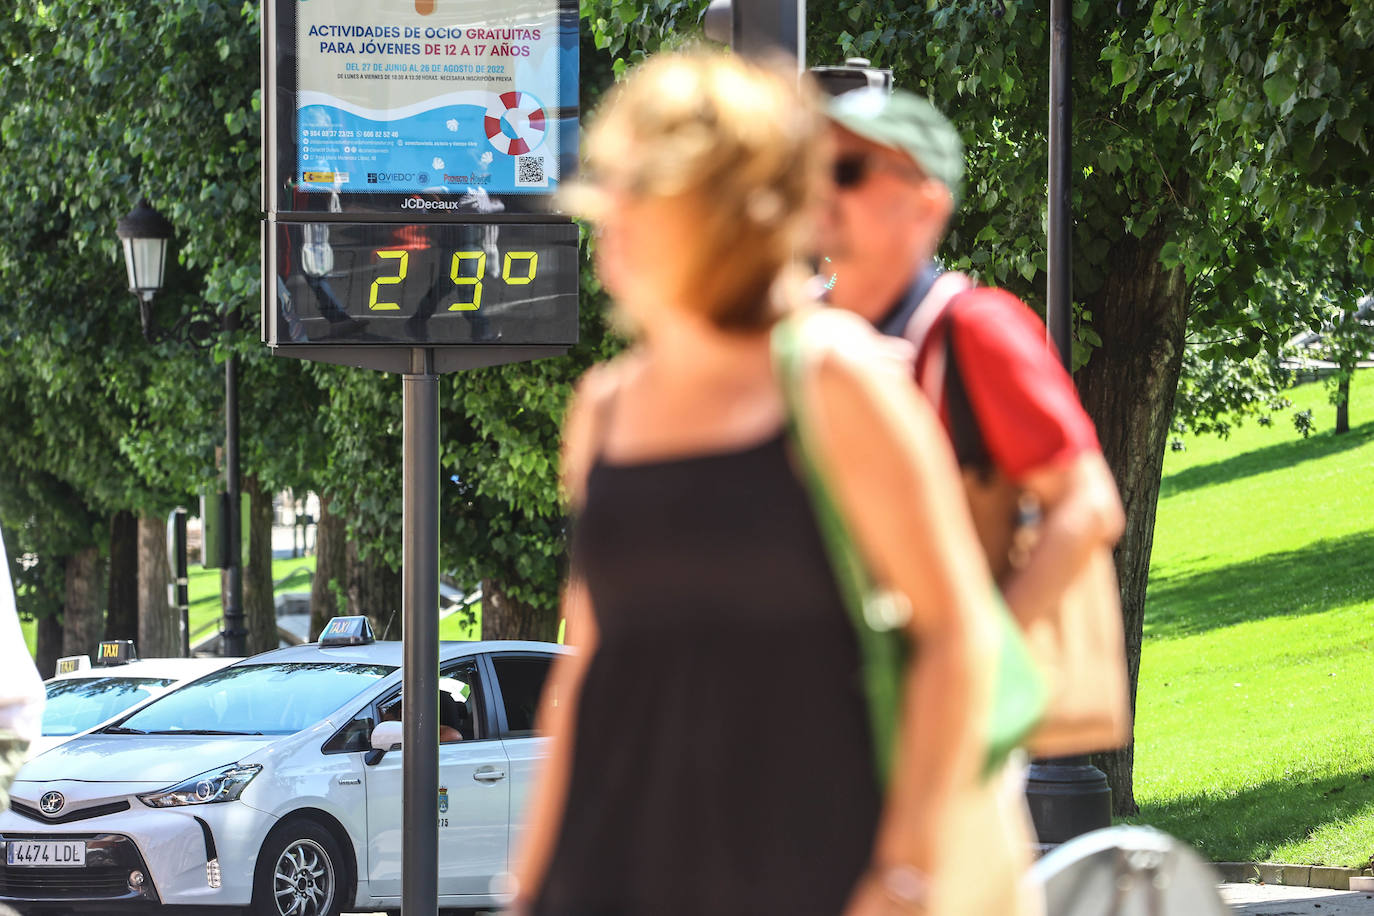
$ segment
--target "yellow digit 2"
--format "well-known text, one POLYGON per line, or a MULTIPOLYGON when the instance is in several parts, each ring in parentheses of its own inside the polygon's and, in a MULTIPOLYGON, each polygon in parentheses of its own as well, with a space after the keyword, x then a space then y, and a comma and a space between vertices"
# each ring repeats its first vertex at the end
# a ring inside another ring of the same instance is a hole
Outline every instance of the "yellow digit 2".
POLYGON ((453 254, 450 274, 452 282, 458 287, 472 287, 472 299, 468 302, 457 301, 448 307, 448 311, 461 311, 476 310, 480 308, 482 293, 482 277, 485 270, 486 255, 485 251, 458 251, 453 254), (464 261, 475 262, 475 270, 472 276, 462 276, 461 272, 464 261))
POLYGON ((408 252, 404 250, 380 250, 375 252, 376 256, 380 259, 397 261, 396 267, 397 271, 396 276, 376 278, 371 285, 368 308, 375 311, 388 310, 400 310, 400 304, 393 302, 379 302, 380 287, 384 285, 401 283, 406 277, 408 265, 408 252))
POLYGON ((537 270, 538 254, 534 251, 515 251, 505 253, 503 266, 502 279, 509 285, 522 285, 529 284, 535 277, 537 270), (511 276, 512 263, 516 261, 522 261, 526 264, 524 276, 511 276))

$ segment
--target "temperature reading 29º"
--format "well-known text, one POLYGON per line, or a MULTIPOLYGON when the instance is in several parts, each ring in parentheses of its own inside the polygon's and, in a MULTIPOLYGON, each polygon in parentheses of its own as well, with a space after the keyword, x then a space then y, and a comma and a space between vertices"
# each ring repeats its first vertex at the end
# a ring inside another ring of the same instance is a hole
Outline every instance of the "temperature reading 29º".
MULTIPOLYGON (((481 308, 484 285, 488 280, 486 276, 487 252, 482 250, 452 252, 449 276, 455 288, 456 299, 446 306, 448 311, 475 311, 481 308)), ((394 269, 395 274, 379 276, 371 284, 367 308, 372 311, 398 311, 402 308, 398 301, 390 301, 388 288, 404 283, 407 278, 409 266, 409 252, 404 250, 377 250, 374 255, 382 269, 394 269)), ((499 279, 503 284, 520 286, 531 284, 537 277, 539 252, 530 250, 505 252, 499 279)))
POLYGON ((277 337, 297 342, 510 342, 513 334, 536 337, 556 326, 560 337, 576 339, 577 228, 569 224, 488 224, 440 223, 426 224, 334 223, 280 225, 273 247, 278 279, 277 337))

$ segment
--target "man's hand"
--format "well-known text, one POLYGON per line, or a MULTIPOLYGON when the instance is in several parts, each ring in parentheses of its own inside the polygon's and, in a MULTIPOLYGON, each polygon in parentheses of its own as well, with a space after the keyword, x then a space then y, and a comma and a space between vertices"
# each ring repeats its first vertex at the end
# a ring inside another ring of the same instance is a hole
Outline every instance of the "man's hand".
POLYGON ((927 916, 928 911, 924 904, 913 900, 904 900, 884 886, 881 869, 874 869, 865 874, 857 886, 844 912, 844 916, 927 916))
POLYGON ((1082 570, 1095 549, 1114 546, 1124 530, 1125 516, 1114 480, 1101 452, 1083 452, 1065 465, 1037 469, 1024 476, 1019 483, 1039 500, 1042 515, 1037 540, 1025 564, 1013 573, 1003 585, 1005 599, 1016 617, 1021 621, 1031 620, 1057 605, 1067 588, 1082 570))

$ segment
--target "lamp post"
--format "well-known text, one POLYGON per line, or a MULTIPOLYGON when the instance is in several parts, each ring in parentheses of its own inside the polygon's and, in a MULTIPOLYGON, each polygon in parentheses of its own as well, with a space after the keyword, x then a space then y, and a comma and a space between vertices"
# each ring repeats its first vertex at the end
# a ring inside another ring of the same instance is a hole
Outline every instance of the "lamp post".
MULTIPOLYGON (((1071 198, 1071 151, 1072 125, 1070 0, 1050 0, 1050 94, 1048 141, 1049 170, 1048 183, 1047 336, 1068 371, 1072 372, 1071 314, 1072 310, 1071 261, 1072 225, 1071 198)), ((1111 791, 1105 774, 1093 765, 1086 754, 1068 757, 1035 760, 1029 768, 1026 796, 1036 834, 1042 848, 1056 845, 1093 830, 1111 826, 1111 791)))
MULTIPOLYGON (((176 340, 198 346, 207 346, 214 329, 213 319, 203 314, 184 315, 169 330, 155 330, 151 308, 152 300, 162 287, 172 226, 145 198, 117 223, 116 232, 122 243, 130 291, 138 298, 143 335, 150 343, 165 340, 176 340)), ((246 655, 246 635, 242 598, 241 513, 238 422, 238 358, 232 352, 225 364, 225 463, 228 510, 226 514, 227 590, 221 637, 222 652, 228 656, 246 655)), ((226 307, 221 316, 221 331, 230 332, 237 329, 236 315, 226 307)))

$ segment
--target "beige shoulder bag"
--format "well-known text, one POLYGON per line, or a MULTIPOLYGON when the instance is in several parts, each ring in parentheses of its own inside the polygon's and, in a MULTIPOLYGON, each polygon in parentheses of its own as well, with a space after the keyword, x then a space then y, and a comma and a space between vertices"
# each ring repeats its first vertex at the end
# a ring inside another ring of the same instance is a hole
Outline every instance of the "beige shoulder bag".
MULTIPOLYGON (((1131 723, 1119 589, 1110 548, 1098 548, 1066 589, 1062 601, 1053 610, 1034 619, 1017 618, 1033 656, 1049 683, 1049 701, 1045 716, 1025 744, 1037 757, 1058 757, 1116 748, 1130 741, 1131 723)), ((1039 507, 1035 497, 995 468, 988 470, 964 468, 963 477, 971 515, 995 580, 1003 584, 1028 559, 1037 538, 1039 507)), ((928 335, 935 334, 917 383, 938 408, 944 396, 950 357, 947 321, 941 321, 958 295, 973 287, 966 276, 951 272, 941 275, 913 317, 905 335, 920 351, 928 335)))

